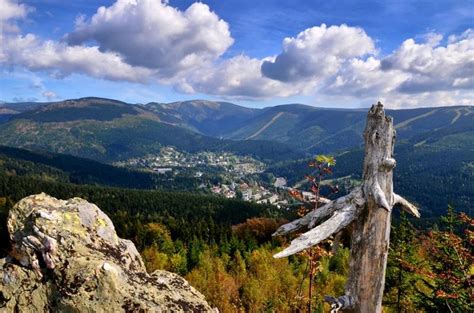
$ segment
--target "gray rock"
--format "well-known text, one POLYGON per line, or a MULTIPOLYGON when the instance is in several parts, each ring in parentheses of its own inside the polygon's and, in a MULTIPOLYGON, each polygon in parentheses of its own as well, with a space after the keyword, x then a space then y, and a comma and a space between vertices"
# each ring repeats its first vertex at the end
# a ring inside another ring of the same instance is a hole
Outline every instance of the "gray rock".
POLYGON ((10 212, 7 224, 13 249, 9 256, 0 260, 0 311, 11 312, 151 312, 214 312, 203 296, 178 275, 164 271, 157 271, 151 274, 147 273, 141 257, 131 241, 118 238, 111 220, 97 206, 79 198, 58 200, 43 193, 27 197, 18 202, 10 212))

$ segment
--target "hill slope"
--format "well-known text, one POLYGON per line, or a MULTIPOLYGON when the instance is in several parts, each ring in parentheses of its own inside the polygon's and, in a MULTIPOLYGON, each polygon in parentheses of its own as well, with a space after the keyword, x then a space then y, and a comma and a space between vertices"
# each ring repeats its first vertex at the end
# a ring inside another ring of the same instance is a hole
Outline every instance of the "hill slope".
MULTIPOLYGON (((452 206, 471 215, 474 201, 474 139, 474 130, 451 134, 435 133, 426 140, 424 144, 415 144, 408 142, 403 143, 399 142, 395 144, 395 158, 398 164, 394 170, 394 187, 397 192, 418 205, 424 218, 443 215, 448 205, 452 206)), ((362 147, 336 155, 336 164, 333 178, 346 180, 357 181, 361 180, 364 151, 362 147)), ((312 169, 308 167, 309 159, 305 159, 277 164, 266 170, 277 176, 287 177, 290 185, 300 182, 305 174, 310 174, 312 169)))
POLYGON ((261 140, 249 142, 230 140, 222 140, 202 135, 184 128, 160 120, 159 116, 143 107, 113 100, 96 98, 84 98, 80 99, 47 104, 15 115, 8 121, 0 125, 0 144, 37 150, 39 149, 89 158, 106 162, 116 161, 158 152, 161 147, 170 145, 182 150, 192 152, 207 150, 212 151, 228 151, 238 154, 251 155, 261 159, 274 160, 299 157, 303 154, 285 145, 261 140))
MULTIPOLYGON (((156 113, 162 119, 208 136, 242 140, 264 140, 275 141, 287 144, 296 149, 302 149, 312 154, 338 151, 357 147, 363 143, 362 137, 366 116, 366 109, 339 109, 319 108, 298 104, 283 105, 261 109, 251 109, 224 102, 216 102, 196 100, 166 104, 151 103, 144 106, 156 113)), ((416 143, 428 139, 433 132, 455 132, 474 126, 474 107, 453 107, 427 108, 396 110, 387 110, 388 114, 394 117, 398 139, 416 143)))
MULTIPOLYGON (((162 146, 169 145, 185 151, 228 151, 240 154, 252 155, 266 161, 271 167, 269 171, 288 178, 292 182, 300 180, 307 171, 306 164, 308 154, 330 153, 336 154, 338 159, 336 173, 338 177, 350 176, 357 179, 361 169, 361 154, 362 134, 365 123, 366 110, 345 110, 317 108, 295 104, 259 109, 249 109, 228 103, 201 101, 178 102, 169 104, 152 103, 145 105, 132 105, 108 99, 85 98, 38 106, 27 109, 14 115, 8 122, 0 123, 0 144, 66 153, 108 162, 158 152, 162 146), (236 140, 212 138, 222 136, 236 140)), ((439 215, 449 203, 468 212, 473 201, 474 161, 474 107, 439 107, 406 110, 386 110, 394 119, 397 132, 396 157, 399 164, 395 172, 395 180, 400 192, 422 205, 428 214, 439 215)))
POLYGON ((258 114, 259 110, 240 106, 226 102, 216 102, 201 100, 188 101, 168 103, 147 103, 144 107, 155 113, 163 121, 183 127, 200 133, 206 135, 214 137, 222 137, 238 128, 243 127, 247 121, 258 114))
POLYGON ((10 147, 0 146, 0 171, 10 175, 25 176, 31 178, 40 178, 49 181, 65 182, 70 183, 94 185, 101 185, 130 188, 147 189, 152 189, 160 187, 159 176, 146 172, 134 171, 101 163, 88 159, 67 155, 48 152, 36 152, 10 147))

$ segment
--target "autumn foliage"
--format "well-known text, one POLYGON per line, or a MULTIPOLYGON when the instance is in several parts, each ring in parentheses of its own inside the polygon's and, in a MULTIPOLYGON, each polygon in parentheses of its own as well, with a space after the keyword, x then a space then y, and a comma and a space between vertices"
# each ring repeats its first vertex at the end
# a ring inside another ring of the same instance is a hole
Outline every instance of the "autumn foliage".
POLYGON ((240 238, 244 239, 247 237, 252 237, 256 239, 260 242, 264 242, 270 240, 272 235, 278 227, 287 221, 283 219, 278 219, 262 217, 257 217, 255 218, 247 219, 246 222, 242 223, 232 226, 232 230, 234 234, 240 238))
POLYGON ((394 228, 392 245, 389 257, 387 273, 385 304, 395 312, 405 311, 428 312, 472 312, 474 308, 473 276, 474 272, 472 247, 473 239, 473 220, 464 213, 455 213, 454 209, 450 207, 446 216, 441 218, 441 224, 427 231, 418 231, 404 216, 398 226, 394 228))

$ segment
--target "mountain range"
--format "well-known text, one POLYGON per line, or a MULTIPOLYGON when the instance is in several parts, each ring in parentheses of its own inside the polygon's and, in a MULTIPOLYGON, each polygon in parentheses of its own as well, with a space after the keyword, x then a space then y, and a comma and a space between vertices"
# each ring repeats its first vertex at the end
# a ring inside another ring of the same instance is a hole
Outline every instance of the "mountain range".
MULTIPOLYGON (((296 149, 303 150, 312 154, 338 151, 357 146, 363 143, 362 134, 365 125, 366 109, 339 109, 319 108, 298 104, 290 104, 260 109, 245 108, 228 102, 214 102, 197 100, 191 101, 168 103, 149 103, 144 106, 159 116, 162 121, 166 121, 208 136, 240 140, 265 140, 276 141, 287 144, 296 149)), ((387 110, 388 114, 394 117, 399 140, 406 140, 421 144, 438 137, 461 132, 472 132, 474 128, 474 107, 453 107, 423 108, 416 109, 387 110)))
MULTIPOLYGON (((360 178, 363 154, 363 129, 365 125, 366 109, 341 109, 319 108, 298 104, 289 104, 260 109, 244 107, 227 102, 216 102, 200 100, 166 103, 131 104, 115 100, 90 97, 49 103, 0 103, 0 145, 42 151, 40 155, 29 155, 25 152, 2 147, 0 152, 9 158, 3 163, 9 165, 15 159, 16 168, 28 167, 25 162, 32 162, 56 168, 47 172, 70 181, 125 186, 124 180, 113 181, 106 177, 95 177, 93 172, 69 167, 65 169, 57 165, 67 163, 67 156, 47 155, 52 152, 87 158, 106 163, 157 153, 164 146, 173 146, 179 150, 190 152, 207 151, 227 151, 242 155, 251 155, 265 162, 269 173, 286 177, 291 184, 301 180, 308 171, 308 159, 316 154, 329 153, 336 156, 335 177, 348 177, 356 180, 360 178)), ((398 190, 425 208, 427 215, 440 215, 449 203, 461 210, 470 211, 474 195, 474 107, 464 106, 446 107, 387 110, 387 114, 393 117, 397 134, 395 157, 398 163, 394 179, 398 190)), ((73 164, 89 164, 101 172, 120 173, 130 178, 129 182, 145 179, 144 186, 132 184, 141 188, 157 185, 156 177, 116 170, 102 166, 98 163, 85 163, 75 158, 73 164)))
MULTIPOLYGON (((0 124, 0 144, 10 146, 63 153, 81 157, 85 157, 104 162, 109 162, 156 153, 164 146, 172 145, 181 150, 191 152, 207 150, 212 151, 227 151, 245 155, 253 155, 263 160, 275 161, 302 157, 303 153, 295 150, 287 145, 265 140, 256 140, 249 142, 227 139, 216 138, 192 131, 187 127, 181 127, 176 123, 161 120, 159 116, 145 106, 141 105, 133 105, 114 100, 95 98, 85 98, 76 100, 69 100, 60 102, 39 104, 31 108, 20 110, 14 114, 9 113, 0 124)), ((4 108, 10 108, 12 104, 4 104, 4 108)), ((19 108, 26 107, 20 103, 19 108)))
MULTIPOLYGON (((227 102, 216 102, 200 100, 169 103, 129 104, 115 100, 96 98, 83 98, 50 103, 6 103, 0 104, 0 122, 0 144, 19 147, 38 148, 106 161, 118 160, 156 151, 161 145, 172 145, 187 151, 212 150, 227 150, 239 153, 249 153, 271 161, 295 158, 304 154, 331 153, 359 147, 363 142, 362 136, 366 115, 366 109, 341 109, 319 108, 298 104, 282 105, 260 109, 244 107, 227 102)), ((473 148, 474 126, 474 108, 466 106, 442 107, 395 110, 387 110, 388 114, 394 117, 398 140, 418 146, 438 143, 445 145, 473 148)))

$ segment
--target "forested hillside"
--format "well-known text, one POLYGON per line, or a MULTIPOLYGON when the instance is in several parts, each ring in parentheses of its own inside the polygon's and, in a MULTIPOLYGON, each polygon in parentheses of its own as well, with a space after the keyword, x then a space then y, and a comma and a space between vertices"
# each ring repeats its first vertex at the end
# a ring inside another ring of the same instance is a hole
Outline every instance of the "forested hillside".
MULTIPOLYGON (((358 147, 363 143, 362 135, 367 109, 339 109, 319 108, 298 104, 281 105, 262 109, 248 108, 230 103, 198 100, 169 103, 128 104, 120 101, 92 97, 53 103, 36 104, 32 103, 19 104, 15 111, 15 104, 9 103, 0 104, 1 108, 11 110, 3 118, 3 123, 0 127, 0 143, 13 146, 46 149, 106 161, 128 158, 156 150, 158 146, 173 144, 184 151, 206 150, 224 150, 244 154, 252 153, 260 158, 273 161, 290 160, 305 152, 311 154, 340 152, 358 147), (37 142, 31 136, 32 132, 37 136, 37 142), (9 135, 16 132, 16 139, 9 135), (68 129, 60 133, 59 129, 68 129), (236 141, 214 139, 232 139, 236 141)), ((386 110, 393 117, 399 140, 421 145, 439 137, 464 133, 471 141, 474 122, 474 108, 467 106, 386 110)))
POLYGON ((70 155, 41 151, 34 151, 4 146, 0 146, 0 172, 12 176, 21 176, 36 179, 41 179, 53 182, 61 182, 78 184, 108 186, 141 189, 150 189, 186 191, 198 192, 200 184, 217 180, 220 178, 214 173, 207 173, 202 177, 198 178, 194 176, 192 171, 188 172, 184 169, 178 173, 173 175, 169 173, 161 174, 156 173, 149 170, 135 170, 111 165, 84 158, 76 157, 70 155))
POLYGON ((188 193, 125 189, 91 186, 84 186, 73 184, 47 181, 28 177, 11 176, 1 173, 0 178, 0 196, 9 203, 13 203, 28 195, 44 192, 52 196, 63 199, 75 197, 80 197, 98 205, 113 218, 123 216, 119 221, 113 221, 120 235, 131 239, 141 229, 134 224, 138 223, 159 222, 166 226, 171 232, 173 239, 190 240, 194 237, 211 242, 217 242, 229 235, 230 225, 241 223, 249 218, 257 216, 272 216, 279 217, 281 213, 271 206, 260 205, 238 200, 231 200, 214 196, 196 195, 188 193))
MULTIPOLYGON (((222 312, 248 311, 252 312, 304 310, 306 306, 308 283, 307 258, 304 254, 277 260, 272 257, 286 242, 287 238, 271 238, 271 234, 284 220, 281 212, 272 207, 208 196, 198 196, 187 193, 176 193, 133 190, 92 186, 82 186, 1 174, 0 179, 0 233, 3 239, 7 236, 5 223, 8 210, 21 197, 36 193, 45 192, 62 199, 78 196, 97 204, 112 218, 119 236, 133 240, 142 254, 148 270, 164 269, 173 271, 186 277, 192 285, 205 294, 208 301, 222 312)), ((387 274, 386 294, 384 300, 384 310, 395 313, 406 307, 415 309, 419 312, 431 312, 441 309, 455 308, 455 312, 466 312, 472 310, 469 287, 472 282, 467 272, 473 260, 468 250, 471 220, 464 214, 459 216, 452 210, 428 232, 415 229, 404 217, 401 225, 394 224, 387 274)), ((340 246, 331 256, 330 247, 328 242, 320 250, 314 280, 313 302, 316 312, 325 312, 330 309, 323 301, 323 295, 342 293, 347 274, 349 250, 340 246)), ((1 253, 8 249, 7 240, 2 240, 1 253)))
MULTIPOLYGON (((197 100, 167 104, 150 103, 145 106, 150 109, 161 117, 179 125, 209 136, 246 140, 256 140, 261 139, 290 144, 293 148, 308 151, 312 154, 321 153, 331 153, 356 147, 362 144, 362 134, 365 123, 366 109, 339 109, 319 108, 298 104, 281 105, 262 109, 252 109, 222 102, 201 101, 197 100)), ((474 108, 466 107, 423 108, 404 110, 387 110, 388 114, 393 116, 399 140, 410 141, 415 144, 423 141, 435 133, 456 133, 468 129, 472 130, 474 123, 474 108)))
MULTIPOLYGON (((451 205, 472 215, 472 204, 474 200, 474 139, 474 131, 463 131, 455 134, 445 134, 441 132, 435 132, 425 136, 426 140, 421 144, 406 142, 397 143, 395 147, 395 157, 397 161, 397 165, 394 170, 394 184, 398 191, 420 206, 423 218, 440 216, 446 206, 451 205)), ((361 178, 364 150, 360 148, 334 155, 337 160, 333 178, 337 180, 341 187, 350 187, 357 184, 361 178)), ((278 163, 268 168, 267 172, 279 176, 288 177, 290 185, 297 184, 305 174, 312 172, 308 166, 309 159, 278 163)))
POLYGON ((35 152, 27 150, 4 146, 0 146, 0 170, 9 175, 15 175, 33 178, 40 178, 48 181, 67 182, 78 184, 101 185, 147 189, 153 189, 157 187, 159 177, 150 173, 134 171, 101 163, 89 159, 74 157, 69 155, 50 153, 52 152, 35 152))
POLYGON ((0 125, 0 144, 17 147, 33 149, 39 149, 93 159, 105 162, 116 161, 158 152, 164 146, 174 146, 179 149, 190 152, 203 151, 227 151, 243 155, 251 155, 263 160, 274 161, 296 158, 303 156, 302 152, 276 142, 258 140, 249 142, 226 140, 205 136, 166 122, 162 122, 157 115, 140 107, 113 100, 96 98, 83 98, 44 105, 12 116, 8 121, 0 125))

